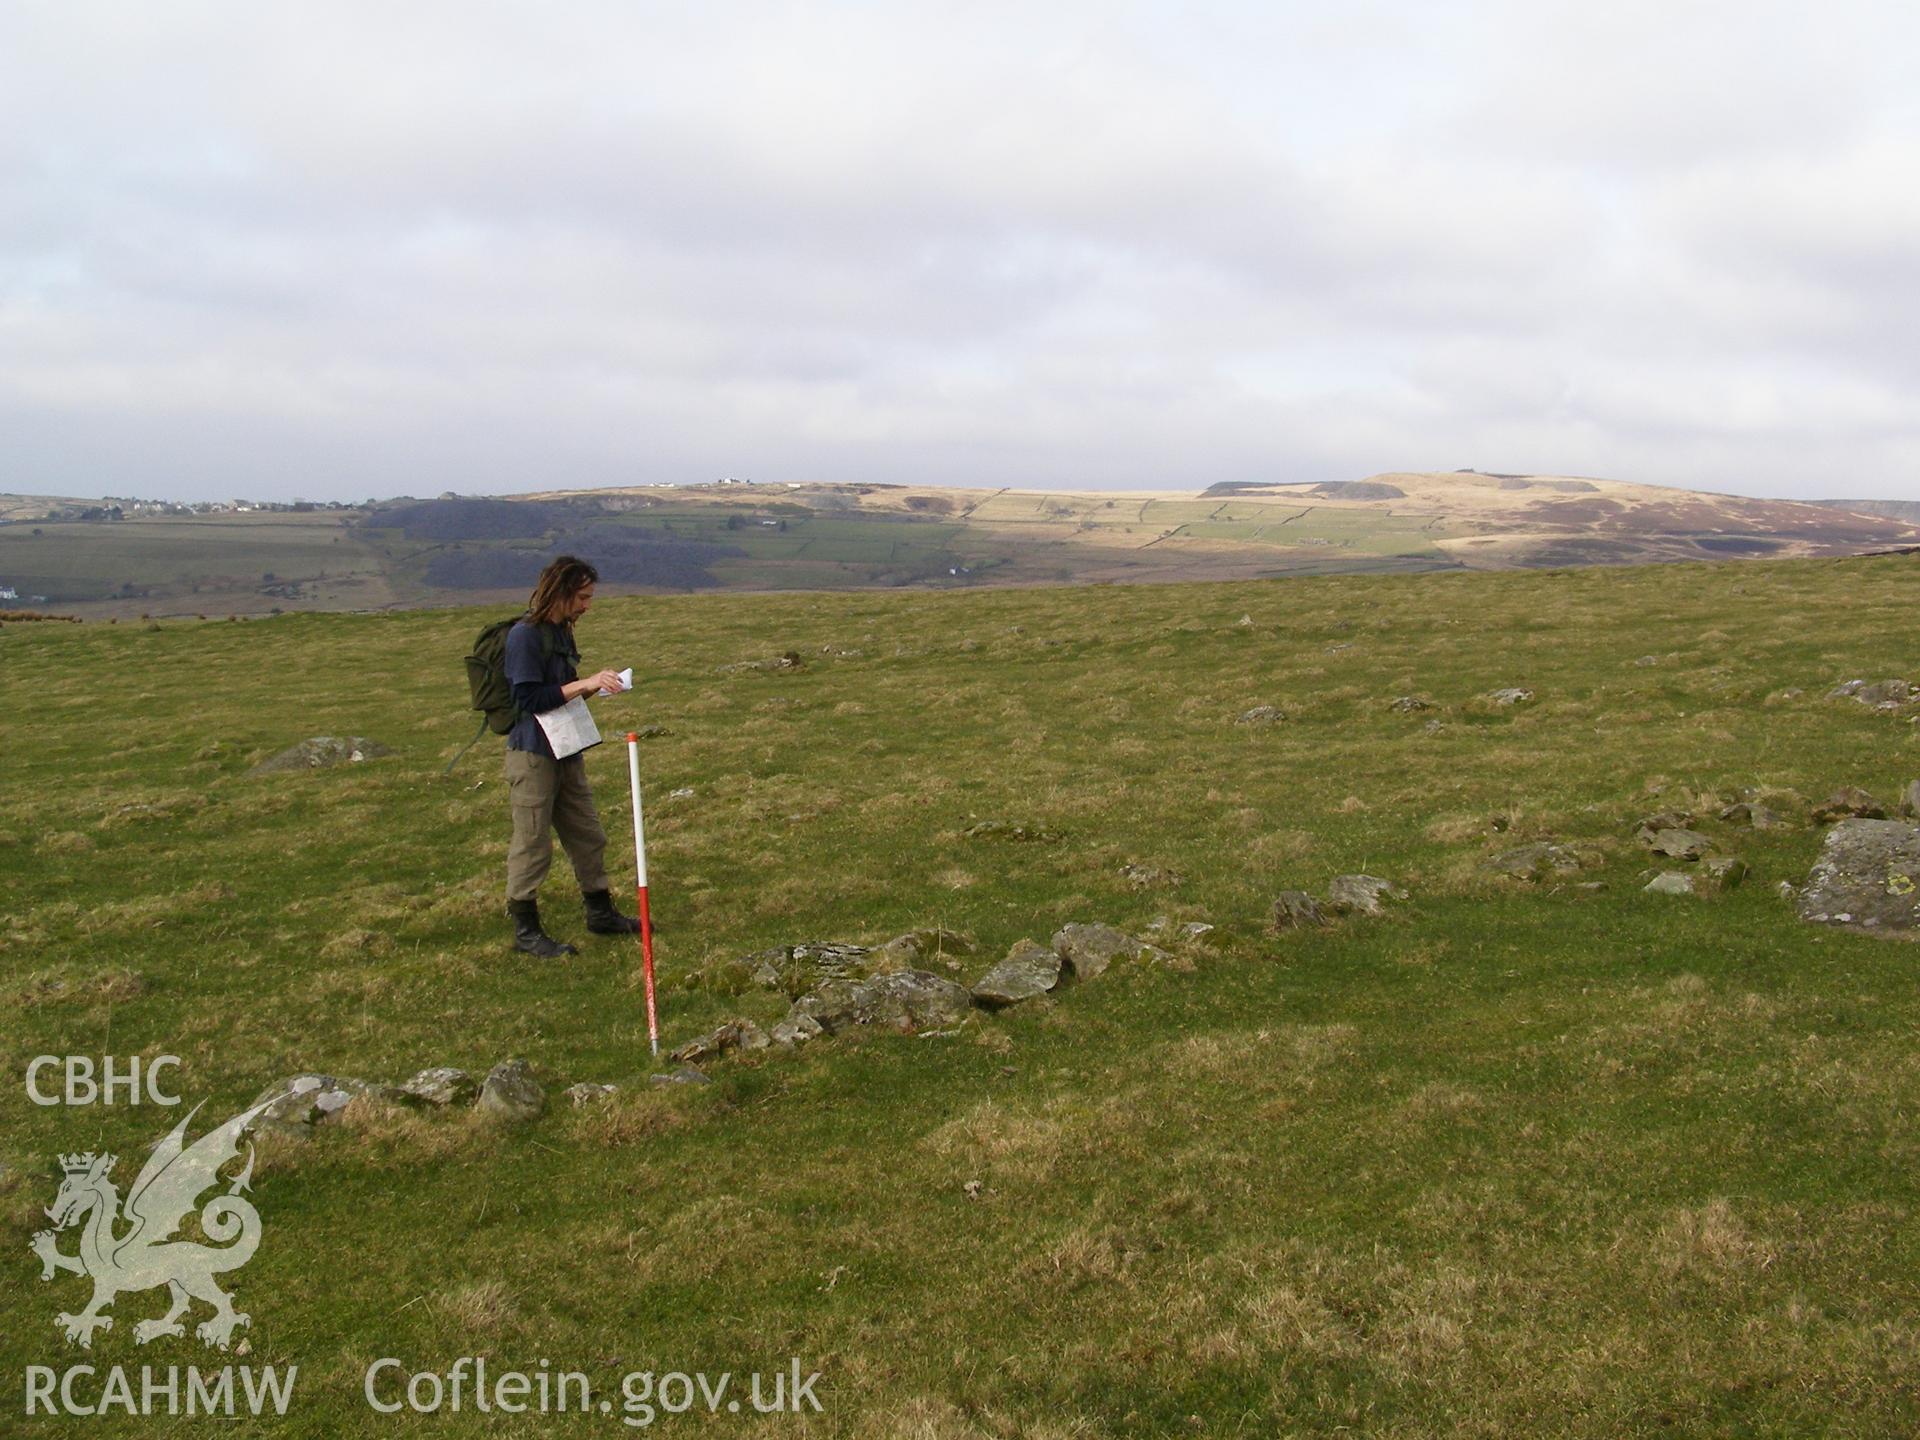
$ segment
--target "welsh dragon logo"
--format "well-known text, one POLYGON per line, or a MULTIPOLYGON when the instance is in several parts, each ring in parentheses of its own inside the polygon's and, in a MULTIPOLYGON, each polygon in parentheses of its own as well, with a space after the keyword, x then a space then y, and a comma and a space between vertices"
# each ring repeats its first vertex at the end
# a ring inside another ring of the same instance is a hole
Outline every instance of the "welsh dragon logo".
POLYGON ((256 1250, 262 1230, 259 1214, 241 1192, 248 1190, 254 1162, 250 1144, 244 1170, 198 1211, 199 1228, 213 1244, 175 1237, 194 1212, 202 1193, 220 1183, 218 1172, 238 1155, 242 1136, 264 1105, 244 1111, 188 1147, 184 1133, 200 1106, 196 1106, 154 1150, 131 1187, 123 1207, 111 1176, 117 1156, 91 1153, 60 1156, 65 1177, 53 1205, 44 1211, 53 1227, 36 1233, 30 1247, 41 1260, 43 1283, 64 1270, 92 1278, 92 1301, 79 1314, 61 1313, 55 1322, 69 1341, 90 1349, 95 1331, 111 1329, 114 1317, 104 1313, 119 1294, 166 1286, 172 1302, 165 1316, 139 1321, 133 1330, 137 1343, 184 1335, 182 1319, 196 1299, 214 1306, 214 1315, 196 1326, 195 1335, 207 1345, 227 1350, 234 1329, 250 1324, 250 1315, 236 1310, 215 1277, 243 1266, 256 1250), (76 1254, 57 1250, 57 1234, 85 1221, 76 1254))

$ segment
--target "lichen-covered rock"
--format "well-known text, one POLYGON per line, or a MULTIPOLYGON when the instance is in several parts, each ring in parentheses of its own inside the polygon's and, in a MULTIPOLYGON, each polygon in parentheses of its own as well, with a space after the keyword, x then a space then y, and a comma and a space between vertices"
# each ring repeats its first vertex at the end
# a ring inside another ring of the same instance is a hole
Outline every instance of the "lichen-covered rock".
POLYGON ((1548 842, 1540 842, 1503 851, 1483 861, 1480 868, 1487 872, 1537 882, 1554 876, 1578 873, 1585 865, 1584 856, 1570 847, 1548 842))
POLYGON ((1057 843, 1063 838, 1059 832, 1039 826, 1020 824, 991 818, 969 826, 963 833, 965 838, 977 840, 995 840, 1014 843, 1057 843))
POLYGON ((1873 682, 1857 679, 1845 682, 1829 693, 1829 698, 1847 698, 1875 710, 1885 712, 1900 712, 1920 703, 1920 689, 1903 679, 1896 678, 1873 682))
POLYGON ((911 1033, 950 1025, 964 1018, 972 1007, 972 997, 967 988, 923 970, 905 970, 877 976, 861 981, 828 981, 796 1000, 787 1020, 807 1015, 829 1034, 855 1026, 871 1025, 911 1033))
POLYGON ((477 1098, 479 1085, 467 1071, 453 1067, 435 1067, 421 1070, 397 1088, 403 1099, 439 1107, 469 1104, 477 1098))
POLYGON ((1920 818, 1920 779, 1909 783, 1903 792, 1900 807, 1901 814, 1910 818, 1920 818))
POLYGON ((1326 909, 1336 915, 1380 916, 1384 912, 1383 900, 1404 901, 1409 897, 1405 890, 1390 880, 1363 874, 1337 876, 1329 885, 1326 909))
POLYGON ((824 1028, 811 1014, 790 1012, 788 1016, 774 1026, 770 1033, 772 1043, 787 1049, 807 1042, 826 1032, 824 1028))
POLYGON ((895 937, 873 951, 868 961, 870 974, 921 967, 936 963, 955 969, 957 964, 953 957, 971 955, 974 949, 972 941, 962 934, 937 928, 912 931, 895 937))
POLYGON ((1306 891, 1288 890, 1280 892, 1273 902, 1270 917, 1270 928, 1276 931, 1321 927, 1328 923, 1328 918, 1315 898, 1306 891))
POLYGON ((1052 948, 1061 958, 1066 968, 1082 981, 1095 978, 1103 973, 1117 960, 1150 960, 1164 957, 1161 951, 1145 941, 1106 924, 1074 922, 1064 926, 1052 936, 1052 948))
POLYGON ((767 1048, 771 1042, 765 1032, 752 1019, 736 1018, 725 1022, 708 1034, 685 1044, 671 1052, 667 1058, 676 1062, 695 1063, 706 1061, 736 1050, 749 1052, 767 1048))
POLYGON ((1489 692, 1484 698, 1488 704, 1498 707, 1509 707, 1531 702, 1534 698, 1534 692, 1528 688, 1508 687, 1489 692))
POLYGON ((796 945, 771 948, 748 956, 744 962, 755 984, 796 997, 828 980, 854 980, 864 978, 869 973, 872 953, 869 947, 833 942, 808 941, 796 945))
POLYGON ((395 1087, 348 1077, 308 1073, 289 1077, 266 1088, 253 1102, 254 1107, 265 1105, 253 1124, 258 1128, 298 1135, 310 1134, 312 1127, 335 1117, 356 1097, 366 1095, 386 1099, 403 1098, 395 1087))
POLYGON ((616 1092, 618 1087, 612 1083, 580 1082, 566 1088, 564 1093, 573 1108, 582 1108, 608 1099, 616 1092))
POLYGON ((478 1111, 493 1119, 507 1123, 523 1123, 539 1118, 547 1108, 546 1092, 532 1074, 527 1061, 517 1058, 502 1062, 491 1069, 483 1082, 477 1104, 478 1111))
POLYGON ((1389 708, 1396 713, 1419 713, 1437 708, 1434 702, 1419 695, 1408 695, 1398 697, 1391 702, 1389 708))
POLYGON ((1696 890, 1693 877, 1685 872, 1675 871, 1666 871, 1658 875, 1643 888, 1650 893, 1684 896, 1692 896, 1696 894, 1696 890))
POLYGON ((713 1083, 710 1077, 693 1065, 682 1065, 671 1072, 649 1075, 649 1083, 654 1086, 705 1085, 713 1083))
POLYGON ((1063 962, 1059 953, 1030 939, 1022 939, 1014 945, 1007 955, 974 983, 971 993, 975 1001, 988 1008, 1001 1008, 1020 1003, 1051 991, 1061 980, 1063 962))
POLYGON ((1908 937, 1920 936, 1920 826, 1899 821, 1852 818, 1841 820, 1828 832, 1821 854, 1796 899, 1799 916, 1807 921, 1908 937))
POLYGON ((1744 861, 1736 857, 1718 856, 1706 860, 1701 869, 1700 882, 1703 887, 1710 890, 1723 892, 1739 887, 1748 876, 1748 868, 1744 861))
POLYGON ((1260 705, 1243 712, 1237 719, 1235 724, 1247 726, 1262 726, 1280 723, 1286 720, 1284 712, 1274 705, 1260 705))
POLYGON ((1767 830, 1791 828, 1785 816, 1765 805, 1754 801, 1740 801, 1723 808, 1719 813, 1719 818, 1727 823, 1744 824, 1760 830, 1767 830))

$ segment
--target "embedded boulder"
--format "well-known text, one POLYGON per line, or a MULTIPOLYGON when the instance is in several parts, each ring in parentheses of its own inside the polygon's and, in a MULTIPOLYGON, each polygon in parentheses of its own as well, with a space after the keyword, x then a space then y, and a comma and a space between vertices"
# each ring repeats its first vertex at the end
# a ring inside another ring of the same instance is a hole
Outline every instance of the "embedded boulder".
POLYGON ((258 775, 319 769, 357 763, 393 754, 391 748, 365 737, 316 736, 302 741, 255 765, 249 773, 258 775))
POLYGON ((1317 900, 1308 891, 1288 890, 1280 893, 1272 904, 1269 926, 1274 931, 1323 927, 1328 924, 1328 919, 1317 900))
POLYGON ((477 1108, 492 1119, 507 1123, 523 1123, 539 1118, 547 1108, 546 1092, 535 1078, 526 1060, 517 1058, 499 1063, 490 1070, 481 1087, 477 1108))
POLYGON ((1899 821, 1852 818, 1840 820, 1827 834, 1823 849, 1796 900, 1798 915, 1806 921, 1910 938, 1920 936, 1920 826, 1899 821))
POLYGON ((466 1071, 452 1067, 435 1067, 422 1070, 398 1087, 398 1095, 403 1100, 439 1107, 472 1103, 480 1093, 478 1083, 466 1071))
POLYGON ((715 1058, 735 1050, 754 1051, 767 1048, 771 1043, 765 1032, 751 1019, 735 1018, 725 1022, 708 1034, 687 1043, 669 1053, 668 1058, 675 1062, 694 1064, 715 1058))
POLYGON ((1052 936, 1052 947, 1069 971, 1082 980, 1092 979, 1105 972, 1115 960, 1149 960, 1162 957, 1162 952, 1150 944, 1109 925, 1077 922, 1065 925, 1052 936))
POLYGON ((1008 955, 994 966, 972 986, 973 1000, 986 1007, 996 1009, 1020 1003, 1051 991, 1061 980, 1063 963, 1060 954, 1030 939, 1022 939, 1013 946, 1008 955))
POLYGON ((1483 861, 1480 868, 1486 872, 1538 883, 1554 876, 1577 873, 1585 867, 1585 858, 1573 848, 1554 843, 1541 842, 1503 851, 1483 861))
POLYGON ((1883 819, 1887 816, 1885 808, 1873 795, 1858 787, 1847 786, 1835 791, 1812 811, 1812 818, 1816 823, 1825 824, 1846 818, 1883 819))
MULTIPOLYGON (((797 999, 782 1027, 803 1017, 813 1020, 823 1032, 832 1034, 851 1027, 871 1025, 912 1033, 958 1023, 970 1011, 974 999, 967 988, 923 970, 902 970, 859 981, 830 980, 797 999)), ((781 1027, 776 1027, 775 1040, 780 1038, 781 1027)))
POLYGON ((1367 916, 1378 916, 1384 913, 1383 900, 1402 901, 1408 899, 1408 893, 1392 881, 1379 877, 1362 874, 1336 876, 1329 884, 1327 909, 1336 915, 1357 914, 1367 916))
POLYGON ((1697 860, 1713 848, 1713 840, 1697 831, 1680 828, 1668 828, 1650 832, 1642 831, 1642 842, 1655 854, 1674 859, 1690 861, 1697 860))

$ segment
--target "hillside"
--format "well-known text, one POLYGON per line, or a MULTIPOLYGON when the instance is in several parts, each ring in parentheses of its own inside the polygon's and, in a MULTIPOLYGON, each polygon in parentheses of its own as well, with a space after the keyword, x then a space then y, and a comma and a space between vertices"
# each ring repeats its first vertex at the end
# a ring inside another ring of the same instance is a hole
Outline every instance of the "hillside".
MULTIPOLYGON (((10 889, 0 940, 1 1059, 16 1077, 35 1055, 174 1056, 196 1134, 303 1071, 381 1081, 524 1056, 548 1089, 550 1113, 519 1127, 366 1094, 307 1133, 263 1136, 249 1180, 265 1238, 231 1285, 251 1319, 244 1356, 132 1333, 166 1302, 130 1291, 85 1353, 52 1323, 88 1293, 75 1274, 42 1284, 30 1249, 72 1151, 117 1153, 122 1186, 181 1111, 42 1107, 0 1088, 0 1366, 298 1365, 294 1409, 232 1433, 341 1437, 573 1433, 575 1417, 375 1414, 362 1388, 376 1357, 444 1377, 462 1360, 581 1371, 616 1406, 628 1374, 817 1370, 819 1415, 673 1417, 674 1433, 1001 1437, 1339 1433, 1508 1436, 1907 1434, 1920 1381, 1915 946, 1800 922, 1775 885, 1804 881, 1823 843, 1813 804, 1844 784, 1890 799, 1920 774, 1920 726, 1828 692, 1848 679, 1913 678, 1914 555, 1846 561, 1334 576, 1211 584, 609 598, 581 626, 587 662, 636 666, 639 690, 599 705, 603 730, 661 726, 641 747, 667 1049, 737 1016, 771 1028, 789 1001, 754 978, 768 948, 945 930, 920 963, 970 983, 1021 940, 1104 921, 1158 947, 1025 1003, 910 1035, 872 1027, 700 1062, 710 1083, 652 1085, 636 946, 586 937, 561 863, 542 895, 553 928, 583 953, 550 968, 512 954, 500 902, 508 810, 494 741, 440 773, 470 732, 459 660, 489 608, 214 621, 0 627, 6 673, 34 680, 10 719, 0 825, 10 889), (1698 897, 1645 892, 1662 861, 1634 837, 1655 812, 1677 812, 1752 871, 1743 886, 1698 897), (1360 871, 1405 888, 1383 915, 1272 930, 1275 900, 1360 871), (337 768, 254 774, 255 763, 314 735, 365 736, 394 752, 337 768), (1565 846, 1572 869, 1528 882, 1487 866, 1524 843, 1565 846), (1743 799, 1777 813, 1777 829, 1721 815, 1743 799), (576 1081, 620 1086, 578 1109, 563 1094, 576 1081)), ((626 877, 624 745, 587 760, 626 877)), ((104 1414, 92 1434, 151 1434, 154 1423, 104 1414)))
POLYGON ((1895 516, 1869 516, 1811 504, 1743 499, 1602 480, 1457 472, 1285 486, 1232 481, 1203 492, 1038 492, 901 485, 743 484, 545 492, 502 499, 451 496, 341 508, 181 514, 63 503, 51 508, 1 499, 0 584, 17 592, 15 604, 99 618, 384 609, 521 599, 545 556, 572 548, 595 559, 611 591, 958 589, 1006 585, 1248 579, 1339 573, 1407 573, 1761 557, 1834 556, 1920 545, 1920 525, 1895 516))

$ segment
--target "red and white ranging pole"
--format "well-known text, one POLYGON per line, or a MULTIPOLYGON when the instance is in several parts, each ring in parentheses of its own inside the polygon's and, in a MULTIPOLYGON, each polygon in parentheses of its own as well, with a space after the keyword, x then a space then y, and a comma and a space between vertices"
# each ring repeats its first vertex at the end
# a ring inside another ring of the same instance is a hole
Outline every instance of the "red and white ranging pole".
POLYGON ((638 734, 630 731, 626 737, 628 746, 634 839, 637 870, 637 904, 642 948, 647 1017, 651 1054, 658 1055, 658 1031, 655 992, 655 974, 652 948, 642 806, 638 762, 638 734))

